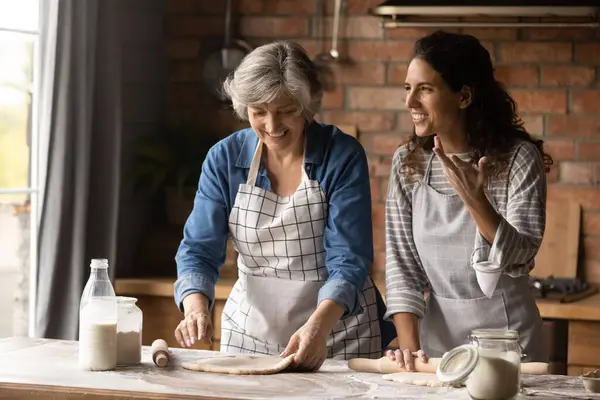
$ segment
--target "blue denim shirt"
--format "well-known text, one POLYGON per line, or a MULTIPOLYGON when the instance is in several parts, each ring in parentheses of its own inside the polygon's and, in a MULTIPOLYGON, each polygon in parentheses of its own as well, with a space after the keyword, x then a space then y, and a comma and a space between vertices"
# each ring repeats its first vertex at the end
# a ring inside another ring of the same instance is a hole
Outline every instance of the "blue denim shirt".
MULTIPOLYGON (((359 294, 365 283, 373 256, 371 200, 369 174, 365 151, 356 139, 340 131, 337 127, 312 121, 307 127, 306 135, 305 169, 309 178, 318 181, 328 201, 328 217, 324 232, 324 246, 326 253, 326 267, 330 276, 318 294, 318 303, 326 299, 331 299, 346 310, 342 318, 363 313, 359 301, 359 294)), ((209 298, 211 308, 214 301, 214 287, 225 259, 226 245, 229 233, 228 220, 235 200, 239 185, 246 182, 252 159, 259 139, 252 129, 248 128, 237 132, 218 142, 208 153, 203 165, 193 209, 184 227, 183 236, 176 257, 178 279, 174 286, 175 303, 183 311, 182 301, 188 294, 201 293, 209 298)), ((267 190, 271 188, 266 169, 261 163, 256 185, 267 190)))

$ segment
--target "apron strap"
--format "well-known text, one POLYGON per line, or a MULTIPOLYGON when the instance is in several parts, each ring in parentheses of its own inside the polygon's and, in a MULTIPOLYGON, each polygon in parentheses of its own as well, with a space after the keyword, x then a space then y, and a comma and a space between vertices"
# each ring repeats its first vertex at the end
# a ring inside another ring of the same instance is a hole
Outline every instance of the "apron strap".
POLYGON ((263 146, 263 141, 259 138, 258 142, 251 164, 246 184, 253 186, 255 185, 260 165, 261 158, 263 146))
POLYGON ((428 185, 430 183, 430 179, 432 164, 435 154, 433 151, 428 161, 428 163, 425 172, 423 176, 423 182, 428 185))

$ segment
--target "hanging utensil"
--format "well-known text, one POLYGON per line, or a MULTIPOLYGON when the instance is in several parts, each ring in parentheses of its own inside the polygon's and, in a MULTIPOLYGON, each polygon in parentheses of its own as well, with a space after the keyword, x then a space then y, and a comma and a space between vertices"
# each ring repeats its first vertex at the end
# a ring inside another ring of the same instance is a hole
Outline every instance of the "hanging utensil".
POLYGON ((202 68, 202 80, 214 96, 219 100, 223 102, 228 101, 221 90, 222 84, 229 74, 234 71, 248 53, 252 51, 252 47, 244 41, 236 38, 232 38, 231 20, 232 14, 232 0, 227 0, 226 4, 225 21, 225 28, 224 43, 222 48, 208 56, 202 68))
MULTIPOLYGON (((334 17, 332 31, 332 42, 331 49, 327 52, 321 52, 313 60, 319 70, 323 86, 325 91, 334 91, 336 86, 334 72, 330 64, 340 61, 340 56, 338 48, 338 41, 340 17, 342 5, 342 0, 334 0, 334 17)), ((323 0, 319 0, 317 16, 318 18, 317 28, 319 31, 319 49, 321 50, 323 32, 322 25, 322 16, 324 13, 324 7, 323 0)))

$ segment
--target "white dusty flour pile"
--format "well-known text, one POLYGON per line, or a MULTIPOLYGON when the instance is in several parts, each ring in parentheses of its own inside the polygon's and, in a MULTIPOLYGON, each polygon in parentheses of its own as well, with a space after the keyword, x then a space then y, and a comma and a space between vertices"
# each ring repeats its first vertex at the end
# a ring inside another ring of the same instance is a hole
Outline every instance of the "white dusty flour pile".
POLYGON ((520 387, 520 374, 519 367, 516 363, 504 358, 480 354, 479 360, 477 366, 470 375, 467 382, 467 386, 470 397, 479 400, 500 400, 511 399, 517 395, 520 387))
POLYGON ((135 365, 141 362, 141 332, 133 331, 127 332, 119 332, 117 335, 117 366, 135 365))

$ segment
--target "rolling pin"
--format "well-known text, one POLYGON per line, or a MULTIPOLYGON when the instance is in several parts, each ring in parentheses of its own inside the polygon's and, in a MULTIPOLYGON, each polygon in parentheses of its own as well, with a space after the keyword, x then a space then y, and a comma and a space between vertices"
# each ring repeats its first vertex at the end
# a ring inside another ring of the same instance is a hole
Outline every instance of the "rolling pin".
POLYGON ((170 358, 168 346, 165 340, 161 339, 157 339, 151 344, 152 359, 155 364, 160 367, 165 367, 169 362, 170 358))
MULTIPOLYGON (((348 363, 349 368, 355 371, 362 372, 372 372, 385 374, 399 372, 407 372, 404 368, 400 368, 395 362, 385 356, 379 359, 371 359, 357 358, 349 360, 348 363)), ((521 363, 521 371, 523 374, 542 375, 548 374, 548 364, 539 362, 527 362, 525 363, 521 363)), ((414 359, 414 368, 413 372, 417 372, 436 373, 437 368, 442 358, 429 358, 428 363, 423 363, 418 359, 414 359)))

